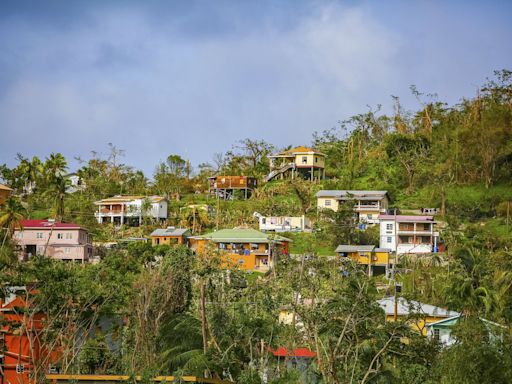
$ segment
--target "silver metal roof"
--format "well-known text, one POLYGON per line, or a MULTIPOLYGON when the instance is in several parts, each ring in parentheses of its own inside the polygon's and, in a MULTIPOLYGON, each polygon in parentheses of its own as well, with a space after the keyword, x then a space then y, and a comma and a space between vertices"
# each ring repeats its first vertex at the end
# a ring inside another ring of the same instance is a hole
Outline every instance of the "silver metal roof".
POLYGON ((182 236, 186 234, 189 230, 185 228, 178 228, 170 227, 172 228, 158 229, 154 230, 151 234, 151 236, 167 236, 171 237, 178 236, 182 236))
MULTIPOLYGON (((457 312, 446 309, 432 305, 410 300, 401 297, 398 298, 397 309, 398 315, 408 315, 413 313, 417 313, 434 317, 452 317, 460 314, 457 312)), ((382 299, 378 300, 379 305, 383 308, 387 315, 394 315, 394 305, 395 299, 393 296, 389 296, 382 299)))
POLYGON ((370 252, 374 250, 375 246, 373 245, 340 245, 336 248, 335 253, 346 252, 370 252))
POLYGON ((316 197, 330 197, 338 199, 348 198, 352 195, 354 198, 362 200, 363 199, 369 200, 376 199, 380 199, 387 195, 387 191, 375 191, 353 190, 321 190, 316 193, 316 197))

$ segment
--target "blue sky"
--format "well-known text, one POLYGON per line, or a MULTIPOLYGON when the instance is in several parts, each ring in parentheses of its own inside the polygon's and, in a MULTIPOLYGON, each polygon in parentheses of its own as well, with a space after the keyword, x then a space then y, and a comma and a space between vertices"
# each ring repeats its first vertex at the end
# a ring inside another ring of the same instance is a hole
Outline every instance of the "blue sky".
POLYGON ((440 1, 250 1, 246 0, 218 1, 51 1, 1 0, 0 5, 0 163, 14 164, 16 154, 46 156, 51 152, 61 152, 70 159, 76 156, 87 158, 92 150, 106 152, 109 141, 126 151, 124 162, 151 174, 156 164, 171 154, 179 154, 196 164, 211 160, 214 153, 227 151, 236 141, 247 137, 266 140, 278 146, 309 144, 313 133, 335 126, 337 122, 381 103, 385 111, 391 108, 391 95, 399 96, 407 108, 417 108, 417 101, 410 95, 409 86, 414 83, 421 92, 438 94, 440 100, 454 103, 464 96, 471 96, 495 69, 511 68, 512 2, 440 1))

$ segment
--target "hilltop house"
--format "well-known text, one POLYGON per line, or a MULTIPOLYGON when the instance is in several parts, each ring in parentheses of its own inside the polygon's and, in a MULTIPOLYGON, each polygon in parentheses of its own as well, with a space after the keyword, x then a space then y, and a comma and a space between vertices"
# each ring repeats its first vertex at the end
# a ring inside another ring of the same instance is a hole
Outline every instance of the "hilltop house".
POLYGON ((380 227, 380 247, 390 249, 397 254, 422 254, 436 252, 438 251, 437 246, 439 233, 435 231, 435 222, 432 216, 379 215, 380 227))
POLYGON ((143 217, 148 217, 158 221, 163 221, 167 219, 167 201, 164 197, 156 196, 124 196, 118 195, 113 197, 94 202, 94 204, 98 206, 98 210, 95 215, 99 223, 112 223, 116 225, 123 225, 123 224, 135 226, 141 225, 143 217), (147 200, 150 207, 143 213, 143 205, 147 200))
POLYGON ((190 245, 191 249, 199 253, 204 252, 207 248, 207 244, 212 244, 214 248, 221 252, 224 264, 228 267, 238 266, 241 270, 262 271, 268 271, 273 265, 275 257, 278 253, 287 254, 289 244, 292 240, 279 236, 266 234, 255 229, 236 228, 219 230, 202 236, 195 236, 189 237, 190 245))
POLYGON ((265 180, 268 181, 279 178, 283 179, 286 178, 294 179, 296 177, 301 177, 313 181, 325 178, 325 155, 311 148, 300 146, 295 148, 287 150, 277 154, 268 156, 270 163, 270 173, 266 176, 265 180))
POLYGON ((56 259, 66 261, 74 261, 83 263, 89 261, 92 257, 92 244, 91 237, 86 229, 77 224, 69 223, 60 223, 53 220, 21 220, 21 228, 16 229, 14 233, 14 239, 19 248, 18 256, 20 260, 28 260, 31 256, 38 255, 44 255, 56 259))
POLYGON ((3 184, 0 184, 0 205, 3 205, 7 199, 11 194, 12 193, 12 189, 3 184))
POLYGON ((252 192, 257 186, 257 179, 253 177, 243 176, 214 176, 209 178, 209 194, 218 198, 226 200, 233 200, 237 195, 245 199, 249 198, 251 196, 252 192))
POLYGON ((188 242, 187 237, 191 235, 190 229, 182 228, 168 227, 164 229, 157 229, 152 232, 150 236, 152 241, 153 246, 166 244, 169 245, 186 245, 188 242))
POLYGON ((366 223, 375 224, 379 222, 378 219, 379 214, 387 212, 390 200, 387 191, 372 191, 350 190, 321 190, 316 194, 317 200, 317 209, 330 209, 337 212, 339 208, 340 204, 352 200, 354 201, 354 211, 357 213, 359 222, 366 223))
POLYGON ((287 232, 285 231, 295 232, 312 231, 312 225, 311 220, 304 216, 304 215, 296 217, 288 216, 264 216, 258 213, 259 212, 254 212, 253 216, 257 218, 259 222, 259 229, 262 231, 287 232))
POLYGON ((372 245, 339 245, 334 252, 340 257, 350 259, 358 263, 367 267, 369 276, 378 273, 384 273, 387 275, 389 269, 392 265, 390 258, 390 249, 378 248, 372 245))
POLYGON ((458 312, 453 311, 432 305, 406 299, 402 297, 397 298, 396 307, 395 306, 395 296, 389 296, 379 300, 378 303, 385 313, 386 317, 386 321, 394 321, 395 317, 395 308, 396 310, 396 319, 402 321, 406 321, 410 324, 412 328, 418 331, 426 337, 429 324, 450 318, 454 316, 459 316, 458 312))

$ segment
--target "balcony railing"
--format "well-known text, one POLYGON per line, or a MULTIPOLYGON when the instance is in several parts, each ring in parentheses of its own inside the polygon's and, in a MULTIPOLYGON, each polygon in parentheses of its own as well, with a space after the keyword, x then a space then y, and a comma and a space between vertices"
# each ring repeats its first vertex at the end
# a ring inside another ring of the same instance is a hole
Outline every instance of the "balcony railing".
POLYGON ((358 204, 354 206, 356 210, 369 211, 380 211, 381 209, 380 205, 360 205, 358 204))
POLYGON ((399 235, 416 235, 421 236, 419 235, 424 235, 429 236, 427 235, 431 235, 434 233, 430 230, 426 230, 420 229, 422 230, 406 229, 399 229, 398 232, 399 235))

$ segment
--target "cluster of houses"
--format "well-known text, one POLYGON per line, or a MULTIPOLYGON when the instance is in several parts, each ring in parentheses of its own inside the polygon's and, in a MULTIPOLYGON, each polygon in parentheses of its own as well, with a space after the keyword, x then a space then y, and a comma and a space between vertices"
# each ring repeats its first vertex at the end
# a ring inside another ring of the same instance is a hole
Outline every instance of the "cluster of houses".
MULTIPOLYGON (((220 253, 223 267, 264 273, 270 270, 278 260, 278 255, 289 255, 292 240, 282 235, 288 232, 313 232, 315 227, 312 220, 305 216, 266 216, 254 211, 253 218, 258 224, 258 230, 246 226, 229 229, 221 229, 206 234, 198 235, 188 228, 167 227, 168 200, 161 196, 115 196, 95 202, 95 217, 100 224, 138 226, 147 220, 162 227, 151 232, 150 239, 153 246, 168 245, 186 246, 198 254, 214 249, 220 253)), ((388 275, 402 255, 409 254, 424 255, 443 251, 435 219, 432 214, 402 215, 390 209, 390 196, 386 190, 321 190, 316 193, 317 211, 328 210, 337 211, 348 204, 352 207, 356 227, 360 230, 378 227, 379 235, 378 244, 340 244, 333 252, 333 256, 345 261, 352 260, 365 267, 369 275, 380 274, 388 275)), ((93 245, 90 233, 82 226, 71 223, 63 223, 49 220, 23 220, 13 237, 18 246, 20 260, 26 260, 35 255, 41 255, 65 261, 85 263, 93 261, 93 245)), ((379 301, 389 321, 408 318, 413 312, 423 316, 411 325, 424 335, 434 338, 447 345, 452 344, 451 327, 461 318, 459 313, 430 305, 393 297, 386 297, 379 301)), ((269 156, 271 169, 265 180, 303 177, 312 181, 325 178, 325 155, 310 148, 299 147, 269 156)), ((249 198, 257 186, 257 179, 245 176, 214 176, 209 179, 208 195, 220 199, 249 198)), ((11 192, 10 188, 0 184, 0 205, 4 203, 11 192)), ((307 358, 314 358, 312 351, 299 351, 295 354, 307 358)), ((286 309, 280 315, 281 322, 286 323, 290 317, 286 309)), ((279 356, 294 352, 277 350, 273 354, 279 356)), ((200 205, 192 209, 210 209, 209 205, 200 205)), ((424 214, 432 210, 421 210, 424 214)))

